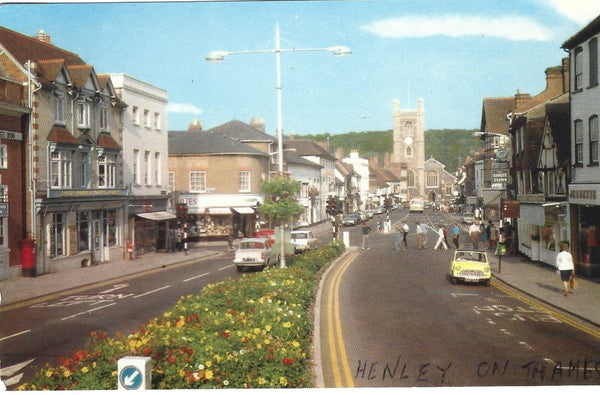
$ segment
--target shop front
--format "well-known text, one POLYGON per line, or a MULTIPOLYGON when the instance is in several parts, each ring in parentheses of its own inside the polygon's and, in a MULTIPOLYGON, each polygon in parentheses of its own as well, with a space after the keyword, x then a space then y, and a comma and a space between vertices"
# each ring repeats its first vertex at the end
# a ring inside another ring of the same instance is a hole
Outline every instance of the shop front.
POLYGON ((167 250, 169 241, 169 231, 174 225, 173 221, 177 216, 167 211, 167 198, 145 198, 143 199, 131 199, 129 205, 129 234, 125 243, 132 246, 134 256, 141 255, 152 252, 164 251, 167 250))
POLYGON ((599 240, 600 236, 598 230, 600 223, 600 184, 569 184, 569 200, 571 220, 571 242, 574 259, 577 263, 577 271, 582 275, 587 277, 600 278, 600 261, 599 240))
POLYGON ((187 204, 187 214, 185 223, 179 225, 180 227, 185 226, 189 237, 193 240, 225 239, 231 236, 236 238, 253 236, 256 220, 256 208, 263 198, 259 195, 241 195, 209 194, 205 195, 193 194, 185 194, 179 196, 179 203, 187 204))
POLYGON ((550 202, 544 203, 540 202, 536 203, 521 201, 520 206, 520 217, 517 222, 519 238, 519 243, 518 250, 533 261, 540 262, 553 266, 555 263, 556 255, 559 251, 559 242, 563 240, 568 240, 569 226, 567 219, 567 207, 566 202, 550 202))

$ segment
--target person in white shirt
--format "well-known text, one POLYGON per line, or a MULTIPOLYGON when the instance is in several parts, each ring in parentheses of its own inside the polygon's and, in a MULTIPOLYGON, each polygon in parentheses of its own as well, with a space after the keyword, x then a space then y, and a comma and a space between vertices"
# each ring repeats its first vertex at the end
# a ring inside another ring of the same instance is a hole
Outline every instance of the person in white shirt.
POLYGON ((481 232, 480 226, 475 223, 477 222, 473 222, 471 226, 469 228, 469 235, 471 239, 473 245, 473 249, 477 250, 478 248, 479 237, 481 232))
POLYGON ((564 296, 567 296, 570 290, 570 280, 575 277, 575 272, 573 260, 571 253, 568 251, 569 247, 569 242, 563 241, 560 247, 561 251, 557 254, 556 259, 556 267, 559 272, 564 285, 564 296))
POLYGON ((437 231, 436 232, 438 235, 438 239, 436 244, 434 248, 434 250, 438 250, 436 249, 440 248, 440 244, 446 251, 448 248, 448 247, 445 241, 444 230, 443 226, 440 225, 437 231))

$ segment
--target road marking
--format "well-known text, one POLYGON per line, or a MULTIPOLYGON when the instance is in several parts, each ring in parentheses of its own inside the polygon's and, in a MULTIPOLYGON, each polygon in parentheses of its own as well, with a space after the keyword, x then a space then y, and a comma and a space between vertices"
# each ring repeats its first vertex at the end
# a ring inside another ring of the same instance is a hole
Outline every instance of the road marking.
POLYGON ((528 304, 543 312, 557 320, 558 320, 594 337, 600 339, 600 331, 589 327, 571 318, 564 314, 551 310, 530 298, 523 296, 512 289, 496 280, 492 279, 491 285, 497 289, 510 295, 524 303, 528 304))
POLYGON ((2 377, 9 377, 20 371, 22 369, 31 363, 35 360, 35 357, 24 362, 18 363, 17 364, 2 368, 2 377))
POLYGON ((141 297, 146 296, 153 293, 158 292, 160 291, 171 287, 172 286, 168 285, 166 286, 152 290, 142 294, 134 296, 133 299, 141 297))
POLYGON ((455 298, 465 296, 479 296, 479 294, 465 293, 451 293, 451 296, 455 298))
POLYGON ((231 264, 229 265, 228 265, 218 269, 218 270, 223 271, 221 270, 226 270, 231 268, 235 265, 231 264))
POLYGON ((343 261, 336 271, 332 280, 329 284, 327 309, 328 329, 328 340, 334 381, 337 388, 353 388, 354 384, 351 375, 343 340, 340 312, 339 291, 342 277, 348 267, 358 255, 357 253, 352 253, 343 261), (345 377, 346 385, 342 384, 345 377))
POLYGON ((19 336, 24 334, 29 333, 32 331, 30 330, 27 330, 11 335, 1 338, 0 337, 0 341, 2 341, 19 336))
POLYGON ((115 305, 116 305, 116 303, 112 303, 107 305, 106 305, 92 309, 82 312, 66 317, 65 317, 60 320, 64 321, 84 314, 88 314, 95 311, 108 307, 115 305))
POLYGON ((182 281, 182 282, 186 282, 200 278, 206 276, 210 274, 210 272, 209 272, 202 274, 188 278, 182 281))
POLYGON ((98 292, 100 294, 108 293, 112 291, 118 290, 119 289, 124 288, 129 286, 129 284, 116 284, 111 288, 104 291, 98 292))

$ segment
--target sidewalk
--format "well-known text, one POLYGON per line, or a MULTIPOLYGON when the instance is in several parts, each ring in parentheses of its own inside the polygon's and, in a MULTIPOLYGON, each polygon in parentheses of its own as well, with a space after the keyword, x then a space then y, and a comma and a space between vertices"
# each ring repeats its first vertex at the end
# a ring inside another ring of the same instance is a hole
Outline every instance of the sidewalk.
POLYGON ((121 277, 156 269, 162 267, 217 254, 226 250, 227 242, 208 242, 192 246, 186 256, 183 251, 171 253, 149 253, 131 261, 122 260, 98 264, 88 267, 76 268, 34 277, 15 277, 0 281, 1 306, 3 307, 26 301, 30 302, 36 299, 68 290, 111 280, 117 281, 121 277))
POLYGON ((600 327, 600 283, 589 279, 578 276, 578 289, 566 297, 563 295, 564 289, 562 281, 554 268, 546 264, 529 261, 520 256, 503 256, 499 265, 499 257, 488 252, 492 274, 495 279, 557 309, 570 314, 582 320, 600 327))

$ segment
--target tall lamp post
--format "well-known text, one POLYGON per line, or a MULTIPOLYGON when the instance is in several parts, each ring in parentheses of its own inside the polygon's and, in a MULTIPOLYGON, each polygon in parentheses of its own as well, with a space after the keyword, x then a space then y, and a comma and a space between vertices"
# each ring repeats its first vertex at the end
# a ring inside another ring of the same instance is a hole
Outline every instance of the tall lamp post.
MULTIPOLYGON (((218 63, 222 61, 229 55, 238 55, 264 53, 276 53, 276 65, 277 83, 276 87, 277 95, 277 133, 278 149, 277 153, 278 161, 278 171, 279 175, 283 175, 283 144, 282 111, 282 103, 281 92, 282 88, 281 81, 281 67, 280 54, 283 52, 297 52, 320 51, 326 51, 332 53, 334 56, 339 57, 351 54, 353 52, 347 46, 336 46, 324 48, 307 48, 299 49, 295 48, 289 49, 281 49, 280 44, 279 26, 277 23, 275 36, 276 42, 275 49, 259 50, 248 50, 232 52, 226 51, 211 51, 205 56, 206 61, 213 63, 218 63)), ((280 240, 281 254, 280 267, 285 267, 284 234, 284 225, 280 224, 280 240)))

